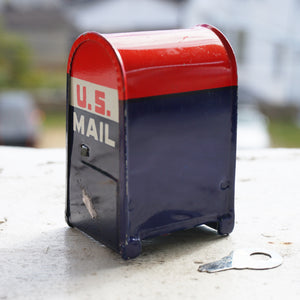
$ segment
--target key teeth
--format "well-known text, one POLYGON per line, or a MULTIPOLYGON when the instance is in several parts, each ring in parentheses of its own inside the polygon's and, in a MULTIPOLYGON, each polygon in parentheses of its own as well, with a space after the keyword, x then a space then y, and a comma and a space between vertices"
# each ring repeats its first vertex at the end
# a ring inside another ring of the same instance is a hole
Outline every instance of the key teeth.
POLYGON ((226 256, 221 259, 217 261, 206 264, 200 266, 198 270, 200 272, 205 272, 212 273, 230 269, 232 268, 232 258, 233 252, 232 252, 227 256, 226 256))
POLYGON ((282 257, 278 254, 274 252, 261 250, 245 249, 238 249, 240 250, 233 251, 227 256, 217 261, 205 264, 199 266, 198 271, 203 272, 211 273, 233 269, 241 270, 242 269, 259 269, 261 270, 274 268, 282 264, 282 257), (255 254, 259 254, 266 255, 270 257, 269 261, 264 262, 249 260, 251 255, 255 254))
POLYGON ((205 272, 209 273, 207 269, 203 268, 200 268, 199 266, 198 271, 201 272, 205 272))
POLYGON ((198 271, 201 272, 213 273, 219 271, 220 269, 218 265, 218 262, 215 262, 211 263, 199 266, 198 271))
POLYGON ((210 273, 214 272, 210 269, 205 266, 207 265, 203 265, 199 266, 198 271, 200 272, 204 272, 210 273))
POLYGON ((224 270, 228 270, 227 269, 221 268, 209 268, 202 266, 201 265, 198 269, 199 272, 203 272, 212 273, 219 272, 224 270))

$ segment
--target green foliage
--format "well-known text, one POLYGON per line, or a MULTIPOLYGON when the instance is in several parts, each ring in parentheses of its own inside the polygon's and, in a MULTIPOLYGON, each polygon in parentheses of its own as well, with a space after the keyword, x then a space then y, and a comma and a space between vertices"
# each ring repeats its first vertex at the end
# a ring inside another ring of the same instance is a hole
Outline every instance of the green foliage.
POLYGON ((23 39, 19 36, 5 32, 0 25, 0 89, 9 89, 13 88, 22 89, 49 88, 65 88, 66 80, 65 70, 46 70, 34 68, 31 59, 32 55, 30 49, 23 39))
POLYGON ((273 147, 292 148, 300 148, 300 127, 296 125, 292 120, 288 121, 270 120, 269 127, 269 131, 271 138, 273 147))
POLYGON ((36 69, 31 69, 31 70, 26 77, 23 82, 23 86, 26 88, 32 89, 39 88, 49 88, 56 89, 65 88, 66 82, 66 77, 65 70, 48 70, 38 69, 34 68, 36 69))
POLYGON ((61 111, 63 112, 47 112, 44 118, 43 122, 43 126, 48 129, 51 128, 60 128, 63 130, 65 130, 66 122, 66 116, 65 111, 61 111))
POLYGON ((29 49, 26 44, 19 36, 6 33, 0 28, 0 87, 11 88, 20 87, 25 88, 28 83, 28 76, 30 72, 30 53, 29 49))

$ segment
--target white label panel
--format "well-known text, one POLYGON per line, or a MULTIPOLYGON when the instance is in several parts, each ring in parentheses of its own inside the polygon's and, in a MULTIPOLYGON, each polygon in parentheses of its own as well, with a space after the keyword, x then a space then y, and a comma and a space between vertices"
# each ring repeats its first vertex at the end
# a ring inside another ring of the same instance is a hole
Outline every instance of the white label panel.
POLYGON ((118 94, 118 90, 110 88, 72 77, 71 78, 71 104, 72 106, 102 117, 115 122, 119 123, 119 111, 118 94))

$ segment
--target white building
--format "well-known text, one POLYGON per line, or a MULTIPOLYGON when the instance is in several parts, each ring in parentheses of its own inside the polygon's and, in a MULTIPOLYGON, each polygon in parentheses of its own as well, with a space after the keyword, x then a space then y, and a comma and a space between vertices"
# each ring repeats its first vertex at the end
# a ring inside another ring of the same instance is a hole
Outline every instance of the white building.
POLYGON ((171 1, 151 0, 110 0, 108 1, 94 1, 90 3, 81 2, 79 5, 74 5, 67 8, 66 12, 70 19, 80 31, 96 30, 103 33, 114 32, 131 31, 150 30, 175 28, 179 26, 179 5, 175 2, 171 1))
POLYGON ((300 13, 300 0, 225 0, 212 0, 208 1, 196 0, 187 0, 182 25, 185 27, 192 26, 198 23, 208 23, 217 27, 225 33, 233 47, 237 57, 239 74, 239 83, 241 87, 250 91, 259 99, 279 104, 296 104, 300 106, 300 13))

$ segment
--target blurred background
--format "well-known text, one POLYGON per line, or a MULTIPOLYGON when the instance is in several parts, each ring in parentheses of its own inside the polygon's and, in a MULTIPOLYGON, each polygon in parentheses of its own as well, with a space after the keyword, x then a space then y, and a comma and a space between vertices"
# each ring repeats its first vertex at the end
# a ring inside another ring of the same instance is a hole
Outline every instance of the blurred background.
POLYGON ((288 147, 300 147, 300 17, 300 0, 287 0, 283 3, 279 0, 209 0, 22 0, 0 0, 0 144, 17 145, 36 147, 65 147, 66 66, 69 51, 76 37, 84 31, 93 30, 103 33, 182 28, 192 27, 197 24, 207 23, 216 26, 226 35, 234 49, 238 61, 239 83, 239 105, 238 148, 288 147))

